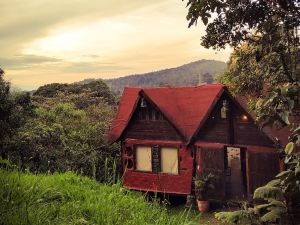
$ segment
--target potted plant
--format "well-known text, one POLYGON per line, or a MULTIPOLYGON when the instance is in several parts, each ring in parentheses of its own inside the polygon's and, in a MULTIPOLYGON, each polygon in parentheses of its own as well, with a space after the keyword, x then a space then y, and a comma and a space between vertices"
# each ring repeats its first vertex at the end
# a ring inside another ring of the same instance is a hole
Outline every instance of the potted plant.
POLYGON ((209 205, 208 196, 208 191, 216 189, 215 188, 216 181, 216 177, 214 174, 210 173, 206 174, 198 175, 195 177, 195 193, 197 201, 199 211, 202 212, 208 212, 210 207, 209 205))

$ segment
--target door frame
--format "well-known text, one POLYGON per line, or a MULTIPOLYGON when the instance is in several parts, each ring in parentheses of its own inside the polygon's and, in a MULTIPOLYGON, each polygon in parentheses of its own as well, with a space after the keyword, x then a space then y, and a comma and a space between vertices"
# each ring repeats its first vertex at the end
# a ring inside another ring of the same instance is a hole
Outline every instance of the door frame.
MULTIPOLYGON (((244 194, 247 198, 248 192, 248 181, 247 176, 248 178, 247 171, 247 147, 238 145, 224 145, 224 173, 225 179, 226 181, 226 177, 231 176, 231 167, 228 166, 228 152, 227 148, 230 147, 235 148, 239 148, 240 150, 240 160, 242 175, 242 182, 244 190, 244 194)), ((225 192, 227 195, 227 190, 225 192)), ((227 187, 225 184, 225 188, 227 187)))

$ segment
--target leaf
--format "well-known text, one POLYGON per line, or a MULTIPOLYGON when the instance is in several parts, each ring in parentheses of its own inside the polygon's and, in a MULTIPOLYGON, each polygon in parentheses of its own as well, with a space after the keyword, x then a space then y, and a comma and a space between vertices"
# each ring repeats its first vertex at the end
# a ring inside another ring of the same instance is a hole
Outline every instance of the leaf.
POLYGON ((287 111, 285 111, 279 114, 280 117, 284 122, 285 123, 288 125, 290 124, 289 119, 289 112, 287 111))
POLYGON ((203 20, 204 25, 207 25, 208 21, 208 18, 206 17, 202 17, 202 22, 203 20))
POLYGON ((300 125, 296 128, 295 128, 294 132, 296 132, 300 131, 300 125))
POLYGON ((268 204, 263 204, 255 206, 255 209, 260 211, 262 209, 266 208, 270 206, 269 202, 268 204))
POLYGON ((263 216, 261 217, 261 221, 264 222, 269 222, 274 223, 279 219, 281 218, 281 212, 277 210, 273 210, 267 213, 263 216))
POLYGON ((280 210, 282 212, 286 212, 286 204, 285 206, 284 202, 276 200, 272 200, 269 204, 270 206, 274 206, 278 208, 278 210, 280 210))
POLYGON ((283 171, 276 175, 276 178, 281 178, 285 176, 287 176, 293 171, 289 170, 284 170, 286 171, 283 171))
POLYGON ((293 142, 290 142, 286 145, 285 149, 285 153, 289 155, 293 152, 294 148, 294 143, 293 142))
POLYGON ((253 199, 257 199, 274 200, 280 200, 284 199, 283 193, 281 189, 276 187, 263 186, 256 189, 254 193, 253 199))
POLYGON ((280 184, 281 180, 280 179, 276 179, 274 180, 273 180, 266 184, 268 185, 265 186, 275 187, 273 186, 278 186, 280 184))

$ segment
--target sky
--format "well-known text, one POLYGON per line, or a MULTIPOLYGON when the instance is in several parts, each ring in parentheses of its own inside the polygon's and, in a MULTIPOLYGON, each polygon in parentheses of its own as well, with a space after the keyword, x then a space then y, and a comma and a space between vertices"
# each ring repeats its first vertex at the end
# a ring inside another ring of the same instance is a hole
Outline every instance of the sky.
POLYGON ((176 67, 194 61, 202 59, 211 59, 220 60, 225 62, 229 59, 230 49, 218 51, 203 48, 200 44, 200 37, 205 34, 205 26, 200 23, 195 27, 188 28, 186 3, 179 0, 126 0, 25 0, 0 0, 1 21, 0 26, 0 66, 5 72, 5 79, 9 81, 14 85, 24 90, 31 90, 48 83, 69 83, 89 78, 100 78, 104 79, 154 71, 167 68, 176 67))

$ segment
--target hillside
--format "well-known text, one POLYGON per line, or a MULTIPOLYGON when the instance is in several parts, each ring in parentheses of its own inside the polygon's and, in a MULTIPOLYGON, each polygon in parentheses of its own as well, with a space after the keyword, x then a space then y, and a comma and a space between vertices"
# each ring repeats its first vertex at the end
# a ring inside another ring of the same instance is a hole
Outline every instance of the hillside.
POLYGON ((211 83, 217 74, 223 72, 227 64, 221 61, 211 60, 201 60, 190 63, 174 68, 166 69, 158 71, 141 74, 131 75, 114 79, 104 80, 111 89, 115 94, 120 94, 125 86, 138 86, 142 87, 165 86, 191 86, 196 85, 200 83, 211 83))

